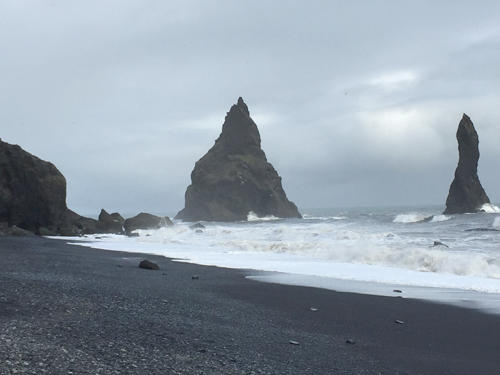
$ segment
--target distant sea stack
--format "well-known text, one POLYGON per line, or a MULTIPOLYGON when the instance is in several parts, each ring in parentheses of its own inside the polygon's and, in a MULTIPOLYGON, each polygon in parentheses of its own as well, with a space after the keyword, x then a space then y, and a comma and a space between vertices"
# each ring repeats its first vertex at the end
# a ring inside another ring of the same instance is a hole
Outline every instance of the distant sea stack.
POLYGON ((261 148, 261 140, 257 126, 251 117, 247 106, 241 97, 227 114, 219 138, 215 141, 215 145, 196 163, 191 175, 192 184, 187 188, 185 195, 185 208, 178 213, 176 218, 188 221, 235 221, 246 220, 249 212, 253 212, 260 217, 271 215, 283 218, 300 218, 301 216, 295 204, 288 200, 281 183, 281 178, 271 164, 267 161, 265 153, 261 148))
POLYGON ((52 163, 43 160, 23 150, 20 146, 7 143, 0 140, 0 224, 11 227, 15 226, 34 233, 43 235, 52 234, 75 235, 95 231, 96 220, 84 218, 68 209, 66 205, 66 179, 52 163))
POLYGON ((479 142, 477 133, 471 120, 465 113, 463 116, 459 124, 456 137, 458 141, 459 159, 458 165, 455 172, 455 177, 450 187, 448 196, 446 202, 446 208, 443 214, 455 214, 479 212, 484 204, 491 203, 479 180, 477 173, 478 160, 480 155, 478 146, 479 142))

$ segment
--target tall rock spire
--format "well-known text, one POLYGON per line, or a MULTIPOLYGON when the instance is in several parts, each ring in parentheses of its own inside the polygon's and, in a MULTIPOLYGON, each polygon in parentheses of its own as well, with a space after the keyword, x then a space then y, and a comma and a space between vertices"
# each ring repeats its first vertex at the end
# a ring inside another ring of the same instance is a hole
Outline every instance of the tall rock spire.
POLYGON ((301 217, 295 204, 288 200, 281 183, 281 178, 273 167, 267 160, 264 152, 261 148, 261 139, 257 126, 251 117, 247 106, 241 96, 227 114, 220 135, 213 146, 201 159, 197 161, 191 175, 192 184, 186 189, 185 200, 185 208, 178 213, 176 218, 191 221, 203 220, 212 221, 232 221, 245 220, 250 210, 259 216, 273 215, 277 217, 301 217))
POLYGON ((456 136, 458 141, 459 159, 458 165, 455 172, 455 177, 450 187, 448 196, 446 202, 446 208, 444 212, 446 214, 468 213, 479 212, 482 206, 490 201, 479 180, 477 173, 478 160, 480 155, 478 146, 479 142, 477 133, 471 120, 465 113, 459 124, 456 136))

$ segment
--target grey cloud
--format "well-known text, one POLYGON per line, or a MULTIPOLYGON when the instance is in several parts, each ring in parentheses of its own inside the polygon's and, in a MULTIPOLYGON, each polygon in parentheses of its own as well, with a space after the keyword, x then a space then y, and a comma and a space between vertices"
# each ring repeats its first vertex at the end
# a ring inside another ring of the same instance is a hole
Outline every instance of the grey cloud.
POLYGON ((0 2, 0 44, 4 57, 0 62, 0 137, 57 164, 68 180, 68 204, 82 213, 98 212, 101 207, 133 213, 140 210, 173 213, 183 206, 183 196, 195 161, 206 152, 220 132, 225 113, 241 94, 245 99, 261 131, 265 152, 280 174, 289 197, 301 207, 355 205, 443 203, 457 161, 455 133, 462 111, 470 114, 478 129, 481 143, 480 177, 491 198, 499 200, 500 180, 495 172, 499 153, 498 73, 500 35, 498 2, 417 2, 385 1, 358 2, 324 1, 253 2, 247 1, 88 1, 79 3, 59 1, 0 2))

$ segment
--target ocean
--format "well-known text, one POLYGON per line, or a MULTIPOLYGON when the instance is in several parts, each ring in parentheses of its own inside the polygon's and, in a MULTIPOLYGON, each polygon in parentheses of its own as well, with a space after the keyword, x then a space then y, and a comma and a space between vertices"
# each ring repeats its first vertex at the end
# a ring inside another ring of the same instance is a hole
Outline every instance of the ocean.
POLYGON ((193 223, 175 222, 175 226, 152 230, 138 230, 139 237, 129 237, 118 235, 89 235, 82 238, 70 238, 68 242, 95 248, 162 255, 181 261, 214 266, 254 270, 248 277, 261 281, 326 288, 343 291, 408 298, 417 298, 460 305, 500 313, 500 208, 490 205, 484 213, 457 215, 441 215, 443 208, 439 206, 419 207, 312 209, 302 211, 304 219, 278 219, 274 217, 259 218, 250 212, 247 221, 234 223, 202 222, 205 227, 202 231, 189 228, 193 223))

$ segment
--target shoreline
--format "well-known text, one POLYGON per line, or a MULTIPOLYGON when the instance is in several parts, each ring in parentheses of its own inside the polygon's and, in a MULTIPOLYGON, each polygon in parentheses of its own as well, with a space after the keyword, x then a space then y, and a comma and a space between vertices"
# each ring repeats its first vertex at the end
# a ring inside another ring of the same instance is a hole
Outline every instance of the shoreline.
POLYGON ((0 238, 0 375, 14 372, 60 374, 100 373, 247 374, 325 373, 352 374, 491 374, 498 370, 500 362, 495 348, 500 334, 500 317, 469 309, 405 298, 385 297, 333 291, 324 289, 258 282, 245 277, 251 273, 246 270, 221 268, 174 261, 162 256, 93 249, 44 238, 0 238), (160 264, 160 271, 141 270, 136 266, 144 257, 160 264))
POLYGON ((246 255, 226 255, 213 250, 188 252, 171 248, 157 241, 149 242, 147 238, 149 233, 145 231, 146 235, 140 239, 114 235, 90 235, 83 238, 75 237, 48 237, 89 248, 164 256, 168 259, 205 266, 212 266, 247 271, 247 276, 253 280, 289 285, 321 288, 329 290, 381 296, 403 297, 475 309, 494 314, 500 314, 500 280, 472 275, 460 275, 448 273, 423 272, 414 270, 383 265, 347 263, 331 261, 324 261, 305 256, 292 255, 293 259, 288 255, 284 257, 280 254, 274 254, 267 259, 246 255), (396 295, 393 290, 402 290, 396 295))

